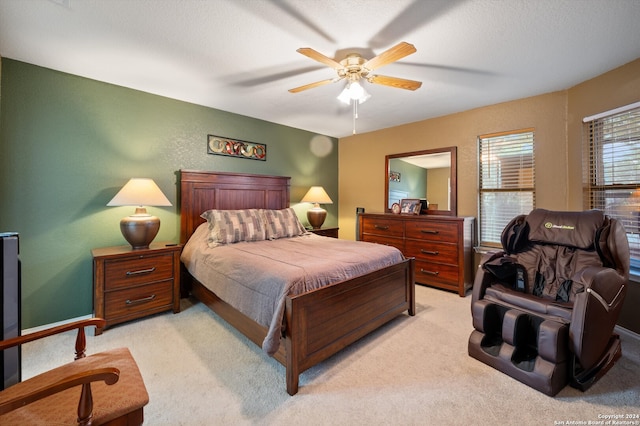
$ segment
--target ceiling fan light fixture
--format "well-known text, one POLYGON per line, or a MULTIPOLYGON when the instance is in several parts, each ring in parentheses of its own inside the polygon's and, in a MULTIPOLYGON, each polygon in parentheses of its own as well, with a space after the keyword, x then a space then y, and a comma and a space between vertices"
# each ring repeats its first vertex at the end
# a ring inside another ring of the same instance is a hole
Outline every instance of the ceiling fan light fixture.
POLYGON ((349 86, 347 85, 341 92, 337 97, 338 100, 343 103, 347 105, 349 105, 351 101, 350 93, 349 90, 349 86))
POLYGON ((348 105, 353 101, 357 101, 360 105, 361 104, 368 100, 371 96, 358 81, 353 81, 348 83, 345 88, 340 94, 337 99, 344 103, 348 105))

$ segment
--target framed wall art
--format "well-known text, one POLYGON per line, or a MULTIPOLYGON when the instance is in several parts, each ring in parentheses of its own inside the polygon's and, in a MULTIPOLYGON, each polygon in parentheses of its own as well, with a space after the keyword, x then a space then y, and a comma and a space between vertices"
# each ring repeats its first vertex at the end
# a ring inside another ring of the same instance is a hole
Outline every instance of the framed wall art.
POLYGON ((255 143, 246 141, 238 140, 220 136, 208 135, 207 142, 207 153, 209 154, 256 160, 266 161, 267 155, 267 149, 266 144, 255 143))

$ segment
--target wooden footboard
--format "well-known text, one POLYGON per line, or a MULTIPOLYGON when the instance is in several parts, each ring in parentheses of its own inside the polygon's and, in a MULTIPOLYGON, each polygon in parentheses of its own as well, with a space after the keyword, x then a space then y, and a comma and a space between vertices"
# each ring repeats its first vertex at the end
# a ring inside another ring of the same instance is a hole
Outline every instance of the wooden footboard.
MULTIPOLYGON (((287 298, 285 311, 286 331, 278 351, 273 357, 286 367, 286 383, 287 391, 291 396, 298 392, 299 375, 309 368, 324 360, 406 311, 411 315, 415 315, 414 259, 412 258, 386 268, 346 281, 335 284, 297 296, 287 298)), ((194 280, 191 293, 236 329, 260 347, 267 333, 267 328, 258 324, 222 300, 201 284, 194 280)))

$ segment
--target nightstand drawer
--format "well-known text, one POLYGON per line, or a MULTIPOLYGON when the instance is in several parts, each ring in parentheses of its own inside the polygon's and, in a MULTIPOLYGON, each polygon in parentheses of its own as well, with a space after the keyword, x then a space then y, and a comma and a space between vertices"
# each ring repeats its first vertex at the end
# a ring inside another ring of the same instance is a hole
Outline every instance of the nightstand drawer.
POLYGON ((115 260, 109 260, 105 262, 105 291, 146 283, 169 279, 173 278, 173 255, 169 253, 158 255, 145 255, 141 256, 115 260))
POLYGON ((107 318, 114 319, 124 316, 133 315, 144 311, 171 306, 173 302, 173 281, 169 280, 152 284, 121 290, 109 292, 105 293, 105 313, 107 318))

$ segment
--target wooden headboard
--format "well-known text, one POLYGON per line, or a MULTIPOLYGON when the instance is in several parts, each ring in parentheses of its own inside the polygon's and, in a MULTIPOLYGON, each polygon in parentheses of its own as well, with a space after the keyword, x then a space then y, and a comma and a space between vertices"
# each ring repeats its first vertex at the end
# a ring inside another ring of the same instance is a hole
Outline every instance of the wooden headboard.
POLYGON ((216 172, 180 170, 180 205, 181 223, 180 242, 184 244, 200 224, 205 221, 199 216, 205 211, 211 209, 247 209, 251 208, 280 209, 289 207, 290 197, 290 177, 231 173, 227 172, 216 172))

